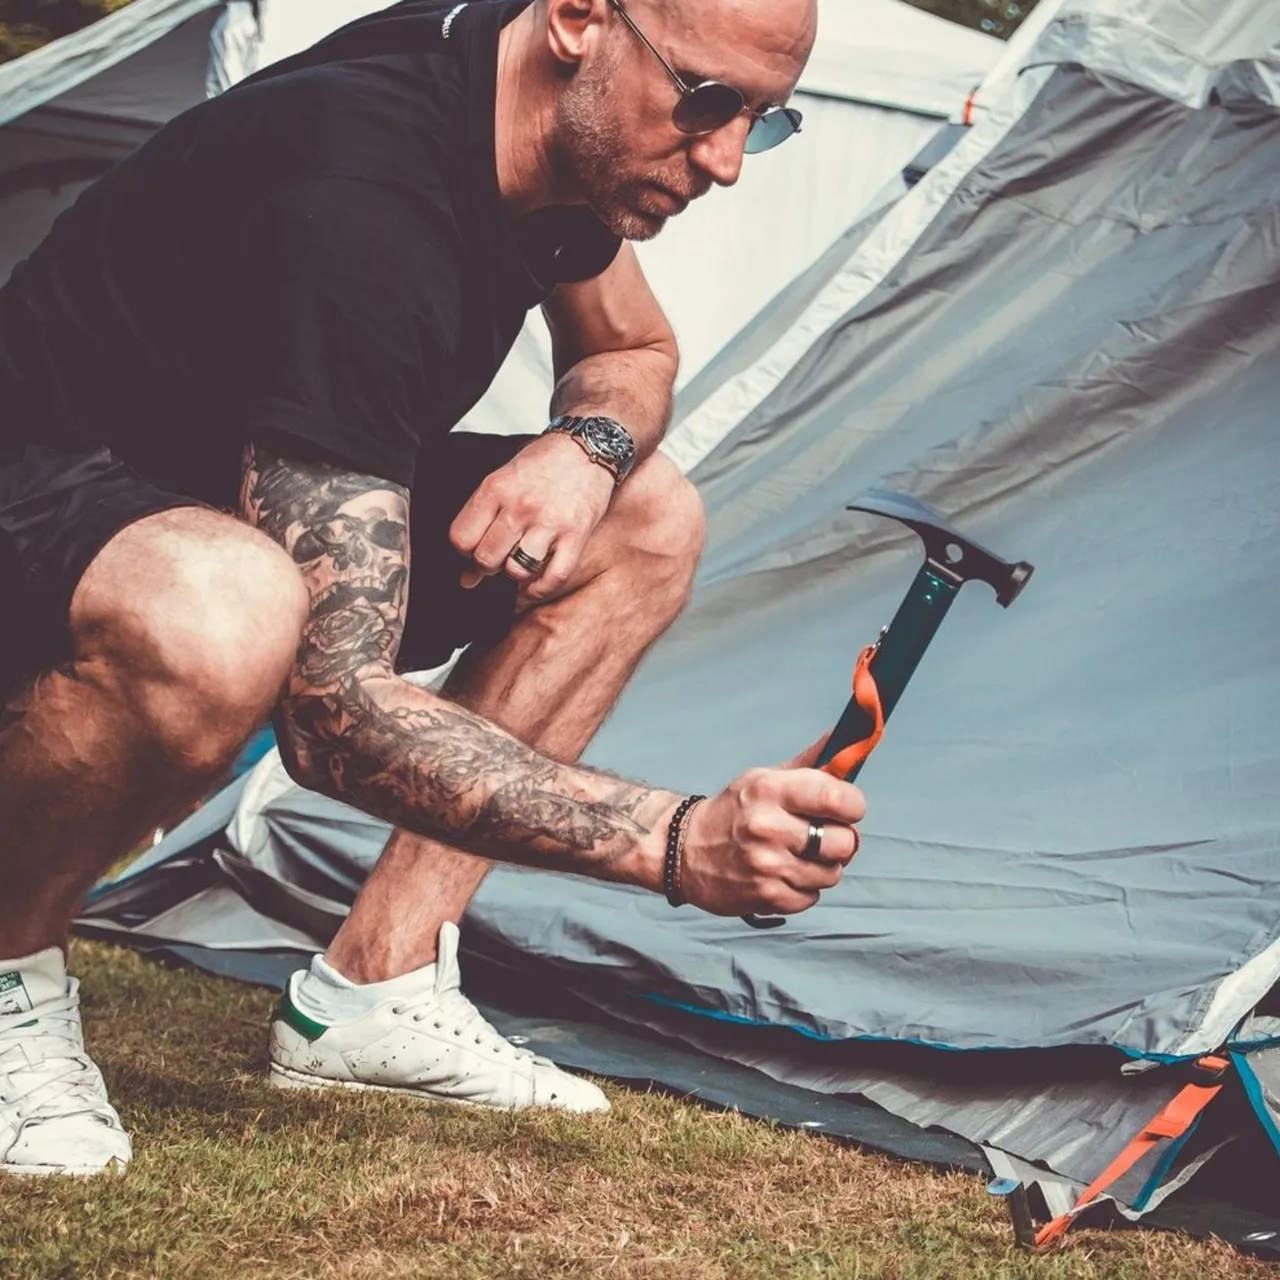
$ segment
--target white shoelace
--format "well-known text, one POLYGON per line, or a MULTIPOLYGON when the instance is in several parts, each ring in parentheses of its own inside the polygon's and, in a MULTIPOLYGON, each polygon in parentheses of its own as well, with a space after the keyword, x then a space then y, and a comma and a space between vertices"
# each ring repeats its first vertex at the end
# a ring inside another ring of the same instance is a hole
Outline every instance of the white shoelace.
POLYGON ((0 1015, 0 1106, 18 1108, 22 1125, 80 1114, 91 1114, 114 1126, 118 1123, 108 1100, 100 1071, 84 1051, 77 990, 73 987, 64 998, 44 1001, 31 1012, 0 1015))
POLYGON ((425 1022, 430 1015, 424 1011, 424 1006, 435 1005, 437 1012, 431 1021, 435 1030, 443 1030, 448 1026, 456 1038, 473 1040, 474 1045, 483 1046, 488 1043, 493 1053, 517 1060, 542 1060, 530 1050, 517 1047, 499 1033, 484 1017, 460 989, 456 988, 440 993, 431 991, 415 997, 397 1002, 391 1012, 397 1016, 408 1016, 417 1022, 425 1022))

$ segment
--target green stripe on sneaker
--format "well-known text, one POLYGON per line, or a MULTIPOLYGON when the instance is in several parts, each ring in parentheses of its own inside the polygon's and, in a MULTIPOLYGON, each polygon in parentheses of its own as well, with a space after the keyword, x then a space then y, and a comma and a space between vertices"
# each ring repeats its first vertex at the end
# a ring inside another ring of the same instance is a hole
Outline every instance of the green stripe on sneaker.
POLYGON ((314 1041, 320 1038, 329 1028, 325 1025, 307 1016, 294 1005, 286 991, 281 997, 273 1014, 309 1041, 314 1041))

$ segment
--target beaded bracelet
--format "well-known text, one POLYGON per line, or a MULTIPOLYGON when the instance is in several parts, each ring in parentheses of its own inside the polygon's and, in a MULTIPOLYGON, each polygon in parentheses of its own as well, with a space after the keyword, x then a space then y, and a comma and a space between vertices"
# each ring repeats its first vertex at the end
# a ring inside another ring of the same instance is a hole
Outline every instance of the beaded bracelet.
POLYGON ((696 805, 707 798, 702 795, 691 795, 684 799, 677 808, 668 827, 663 870, 663 889, 667 900, 672 907, 678 907, 684 904, 681 881, 682 857, 686 823, 686 819, 696 805))

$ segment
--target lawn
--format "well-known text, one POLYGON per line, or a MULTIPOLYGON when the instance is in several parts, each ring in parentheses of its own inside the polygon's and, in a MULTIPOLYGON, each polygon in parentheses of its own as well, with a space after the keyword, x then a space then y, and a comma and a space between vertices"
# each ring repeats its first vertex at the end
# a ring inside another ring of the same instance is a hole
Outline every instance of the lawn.
POLYGON ((1036 1258, 1014 1251, 1003 1211, 973 1176, 936 1172, 662 1096, 609 1086, 613 1114, 583 1119, 470 1111, 371 1095, 280 1094, 264 1083, 265 1033, 271 993, 173 969, 111 947, 76 942, 71 967, 84 979, 87 1036, 138 1148, 125 1178, 32 1182, 0 1176, 0 1275, 9 1280, 37 1277, 448 1277, 463 1280, 544 1276, 632 1278, 827 1277, 1038 1277, 1261 1277, 1271 1270, 1222 1246, 1149 1231, 1079 1232, 1066 1250, 1036 1258))

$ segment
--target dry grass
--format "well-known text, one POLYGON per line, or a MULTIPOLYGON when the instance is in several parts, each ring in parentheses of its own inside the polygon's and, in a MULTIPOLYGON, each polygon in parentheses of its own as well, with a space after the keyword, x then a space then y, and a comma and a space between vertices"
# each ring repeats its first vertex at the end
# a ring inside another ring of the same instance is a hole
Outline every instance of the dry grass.
POLYGON ((30 1182, 0 1177, 0 1275, 6 1279, 85 1276, 246 1277, 593 1277, 698 1280, 747 1277, 1139 1277, 1253 1277, 1270 1271, 1222 1246, 1151 1232, 1079 1233, 1064 1252, 1036 1259, 1013 1251, 1005 1215, 974 1177, 933 1172, 659 1096, 610 1088, 615 1108, 609 1117, 582 1119, 463 1111, 381 1096, 278 1094, 262 1081, 270 994, 162 967, 132 953, 77 943, 72 966, 85 980, 88 1038, 138 1146, 134 1164, 124 1178, 30 1182))

